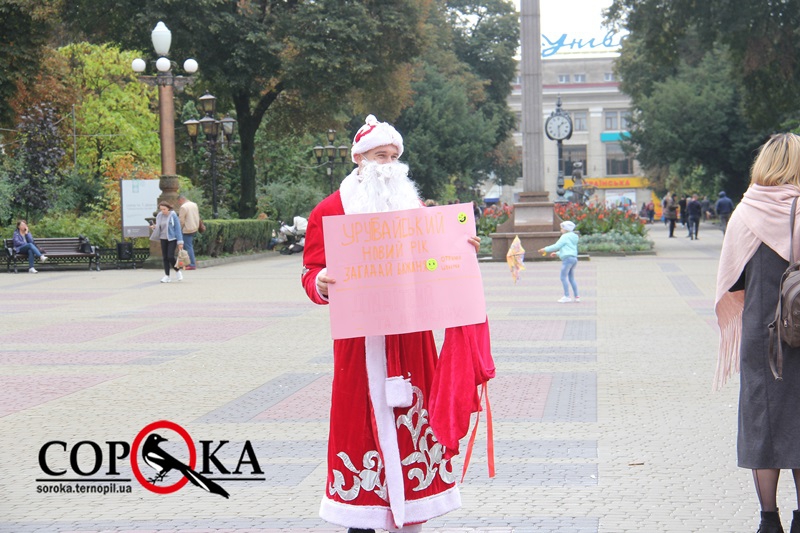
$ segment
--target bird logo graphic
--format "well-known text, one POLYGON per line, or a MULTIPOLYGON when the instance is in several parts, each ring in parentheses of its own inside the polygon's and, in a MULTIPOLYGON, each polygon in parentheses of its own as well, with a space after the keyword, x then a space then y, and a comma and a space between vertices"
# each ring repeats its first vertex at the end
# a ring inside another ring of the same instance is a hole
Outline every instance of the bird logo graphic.
POLYGON ((169 441, 157 433, 150 433, 142 446, 141 455, 145 463, 156 471, 156 475, 147 481, 153 484, 161 482, 169 472, 174 470, 179 472, 191 483, 209 492, 228 498, 229 494, 226 490, 216 483, 200 474, 162 449, 160 443, 169 441))

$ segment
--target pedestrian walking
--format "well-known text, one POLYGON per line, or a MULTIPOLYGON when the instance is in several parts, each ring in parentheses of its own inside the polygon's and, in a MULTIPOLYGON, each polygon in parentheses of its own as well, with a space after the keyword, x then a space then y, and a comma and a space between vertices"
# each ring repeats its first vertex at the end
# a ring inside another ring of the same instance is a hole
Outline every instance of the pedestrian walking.
POLYGON ((575 302, 580 302, 580 298, 576 282, 574 276, 575 269, 578 261, 578 246, 579 236, 574 232, 575 226, 574 222, 570 221, 563 221, 560 225, 562 234, 558 241, 552 245, 539 249, 539 253, 550 253, 552 257, 559 257, 562 261, 562 265, 560 274, 563 290, 563 297, 558 300, 559 303, 566 303, 574 301, 570 296, 569 287, 572 287, 575 302))
POLYGON ((174 269, 176 273, 177 281, 181 281, 183 278, 181 271, 176 267, 176 250, 182 250, 184 245, 180 221, 171 204, 165 201, 159 203, 159 211, 154 224, 149 227, 153 232, 150 237, 150 241, 160 242, 165 276, 161 278, 161 283, 167 283, 171 282, 170 273, 170 269, 174 269))
POLYGON ((689 228, 689 235, 690 239, 694 240, 698 239, 699 226, 702 215, 702 205, 698 198, 698 194, 693 194, 687 205, 687 213, 689 228))
POLYGON ((184 195, 180 195, 178 199, 179 211, 179 216, 184 243, 184 248, 187 252, 189 257, 189 264, 184 268, 187 270, 196 270, 195 254, 193 246, 194 239, 200 227, 201 221, 197 204, 187 199, 184 195))
POLYGON ((688 234, 688 218, 687 209, 688 199, 687 195, 682 195, 681 199, 678 203, 679 207, 679 218, 682 226, 687 229, 688 234))
POLYGON ((719 197, 715 205, 715 211, 718 216, 720 223, 720 227, 724 235, 725 234, 729 220, 734 209, 733 202, 727 196, 725 191, 719 191, 719 197))
POLYGON ((663 208, 665 219, 669 226, 669 238, 674 238, 674 231, 676 226, 676 222, 678 218, 678 204, 676 195, 673 193, 665 202, 663 208))
POLYGON ((708 220, 710 215, 710 201, 708 197, 709 196, 704 196, 701 202, 701 204, 703 215, 703 220, 708 220))
POLYGON ((661 218, 665 226, 668 225, 668 219, 666 216, 666 207, 670 200, 671 200, 672 194, 668 191, 665 196, 661 199, 662 213, 661 218))
MULTIPOLYGON (((715 387, 720 387, 738 366, 741 370, 737 444, 738 466, 751 470, 761 510, 760 533, 783 533, 777 502, 778 479, 782 469, 791 469, 800 508, 800 419, 797 409, 800 404, 800 349, 783 344, 784 360, 782 382, 774 379, 768 360, 770 337, 767 325, 773 321, 780 292, 781 277, 790 263, 790 213, 793 199, 800 196, 800 136, 788 133, 773 136, 761 147, 751 170, 751 184, 731 218, 724 237, 717 278, 715 309, 720 332, 720 342, 715 387)), ((800 533, 800 510, 794 510, 791 533, 800 533)), ((799 257, 800 230, 795 226, 795 257, 799 257)))

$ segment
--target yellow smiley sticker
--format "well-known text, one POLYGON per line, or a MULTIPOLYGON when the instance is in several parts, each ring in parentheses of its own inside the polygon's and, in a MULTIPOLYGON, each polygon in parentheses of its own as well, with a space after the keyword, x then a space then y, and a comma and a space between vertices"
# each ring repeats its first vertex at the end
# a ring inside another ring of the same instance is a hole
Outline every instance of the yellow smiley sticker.
POLYGON ((465 224, 467 220, 467 216, 464 212, 460 212, 458 215, 458 221, 463 224, 464 222, 465 224))
POLYGON ((428 259, 426 262, 426 267, 429 271, 433 272, 434 271, 438 268, 438 263, 436 259, 428 259))

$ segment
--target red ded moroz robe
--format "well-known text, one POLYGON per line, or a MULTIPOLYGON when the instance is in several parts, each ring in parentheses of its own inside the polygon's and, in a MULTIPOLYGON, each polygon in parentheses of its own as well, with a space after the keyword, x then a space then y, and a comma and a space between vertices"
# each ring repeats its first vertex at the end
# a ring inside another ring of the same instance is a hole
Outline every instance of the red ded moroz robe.
MULTIPOLYGON (((443 447, 436 439, 429 424, 428 400, 437 362, 437 353, 432 331, 405 334, 334 340, 334 371, 328 452, 328 477, 319 515, 324 519, 346 527, 395 529, 404 525, 420 523, 460 507, 461 503, 454 472, 443 447), (387 360, 391 377, 387 382, 387 360)), ((302 283, 311 300, 319 304, 328 304, 316 289, 316 277, 326 265, 322 223, 322 217, 346 214, 338 190, 319 204, 311 213, 306 235, 302 283)))

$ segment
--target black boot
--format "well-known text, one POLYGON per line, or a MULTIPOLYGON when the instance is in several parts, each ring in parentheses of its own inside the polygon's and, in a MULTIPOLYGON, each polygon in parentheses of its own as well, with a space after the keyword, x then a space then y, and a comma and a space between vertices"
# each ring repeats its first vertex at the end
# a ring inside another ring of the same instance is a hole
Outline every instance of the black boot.
POLYGON ((793 512, 793 518, 791 526, 790 533, 800 533, 800 510, 796 510, 794 511, 793 512))
POLYGON ((779 511, 769 512, 761 511, 761 522, 757 533, 784 533, 780 519, 779 511))
POLYGON ((347 533, 375 533, 375 529, 367 529, 349 528, 347 533))

